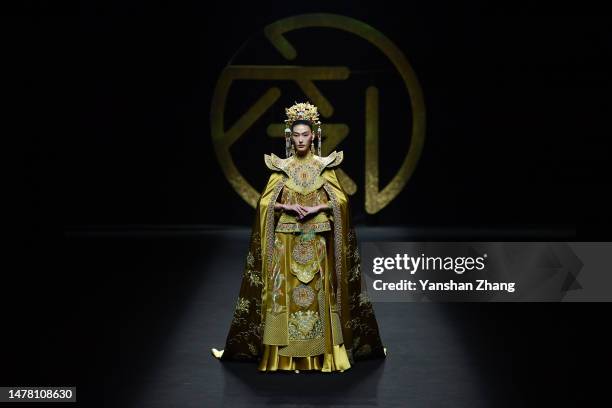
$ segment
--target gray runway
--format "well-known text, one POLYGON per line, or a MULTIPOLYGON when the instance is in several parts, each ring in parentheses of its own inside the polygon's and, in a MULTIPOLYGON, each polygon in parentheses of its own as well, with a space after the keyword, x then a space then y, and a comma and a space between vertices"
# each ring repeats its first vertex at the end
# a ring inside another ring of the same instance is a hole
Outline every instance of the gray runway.
MULTIPOLYGON (((68 239, 70 249, 78 256, 71 261, 71 268, 87 267, 88 273, 105 276, 104 284, 90 291, 84 305, 104 321, 104 342, 93 349, 104 371, 104 406, 157 407, 251 407, 268 406, 291 407, 327 406, 352 407, 521 407, 542 400, 564 384, 564 371, 554 371, 558 351, 566 348, 571 339, 562 335, 566 329, 563 316, 553 314, 558 305, 543 305, 487 303, 373 303, 388 357, 382 360, 359 361, 345 373, 260 373, 254 363, 220 362, 210 354, 210 347, 223 348, 238 292, 248 246, 249 230, 244 228, 210 228, 205 230, 155 233, 123 232, 121 237, 111 234, 78 234, 68 239)), ((404 230, 357 229, 358 240, 396 240, 409 239, 404 230)))

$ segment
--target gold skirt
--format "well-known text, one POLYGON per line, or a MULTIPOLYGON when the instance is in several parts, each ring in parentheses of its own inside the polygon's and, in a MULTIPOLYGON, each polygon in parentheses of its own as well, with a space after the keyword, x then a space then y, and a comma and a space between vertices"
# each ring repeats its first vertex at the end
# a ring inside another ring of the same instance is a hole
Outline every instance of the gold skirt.
POLYGON ((343 343, 340 319, 336 306, 336 285, 333 241, 330 230, 311 234, 276 232, 272 264, 263 296, 266 307, 263 340, 263 353, 257 369, 263 371, 292 370, 315 370, 324 372, 343 371, 351 367, 348 355, 343 343))
POLYGON ((324 372, 341 371, 347 370, 351 367, 344 344, 333 346, 332 353, 325 353, 320 355, 304 357, 282 356, 278 355, 279 346, 273 345, 264 345, 264 351, 262 359, 259 363, 258 370, 263 371, 292 370, 315 370, 324 372))

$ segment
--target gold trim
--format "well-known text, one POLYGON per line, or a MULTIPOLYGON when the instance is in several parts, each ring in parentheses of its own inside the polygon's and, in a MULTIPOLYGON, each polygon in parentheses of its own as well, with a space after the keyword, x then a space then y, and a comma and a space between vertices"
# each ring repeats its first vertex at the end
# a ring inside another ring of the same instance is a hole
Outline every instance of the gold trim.
POLYGON ((276 232, 291 232, 289 233, 298 232, 313 232, 331 231, 331 225, 329 221, 324 221, 326 222, 316 223, 303 224, 297 223, 279 223, 276 228, 276 232))
POLYGON ((343 244, 342 233, 342 221, 341 212, 334 191, 327 181, 323 186, 328 194, 332 207, 334 222, 333 221, 334 229, 334 239, 335 261, 335 265, 337 280, 337 294, 336 299, 338 299, 337 307, 339 315, 342 316, 342 307, 341 303, 342 283, 341 277, 342 273, 342 248, 343 244))

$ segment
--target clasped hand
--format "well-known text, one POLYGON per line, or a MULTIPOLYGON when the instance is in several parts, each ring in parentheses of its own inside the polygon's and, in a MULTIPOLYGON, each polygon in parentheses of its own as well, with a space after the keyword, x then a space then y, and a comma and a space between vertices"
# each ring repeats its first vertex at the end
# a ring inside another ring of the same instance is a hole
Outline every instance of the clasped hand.
POLYGON ((319 212, 322 206, 304 206, 300 204, 285 204, 284 207, 285 210, 294 212, 297 216, 297 218, 301 220, 310 215, 319 212))

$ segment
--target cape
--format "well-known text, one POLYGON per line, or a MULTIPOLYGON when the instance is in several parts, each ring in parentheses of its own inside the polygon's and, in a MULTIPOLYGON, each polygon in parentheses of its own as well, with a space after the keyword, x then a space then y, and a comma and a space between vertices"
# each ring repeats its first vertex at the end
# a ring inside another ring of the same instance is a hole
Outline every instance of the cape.
MULTIPOLYGON (((350 362, 371 358, 384 358, 385 354, 373 308, 361 272, 361 262, 356 234, 352 222, 348 196, 338 180, 335 169, 342 161, 343 153, 336 151, 326 157, 316 157, 321 166, 320 183, 327 193, 332 206, 335 272, 338 284, 336 293, 344 343, 350 362)), ((266 297, 268 272, 271 268, 275 229, 275 225, 279 217, 275 214, 274 205, 282 189, 291 179, 285 171, 291 158, 282 159, 272 154, 263 156, 268 169, 272 170, 267 183, 257 203, 242 280, 223 354, 221 360, 240 361, 257 361, 261 358, 263 350, 262 340, 265 322, 265 307, 262 303, 266 297)))

